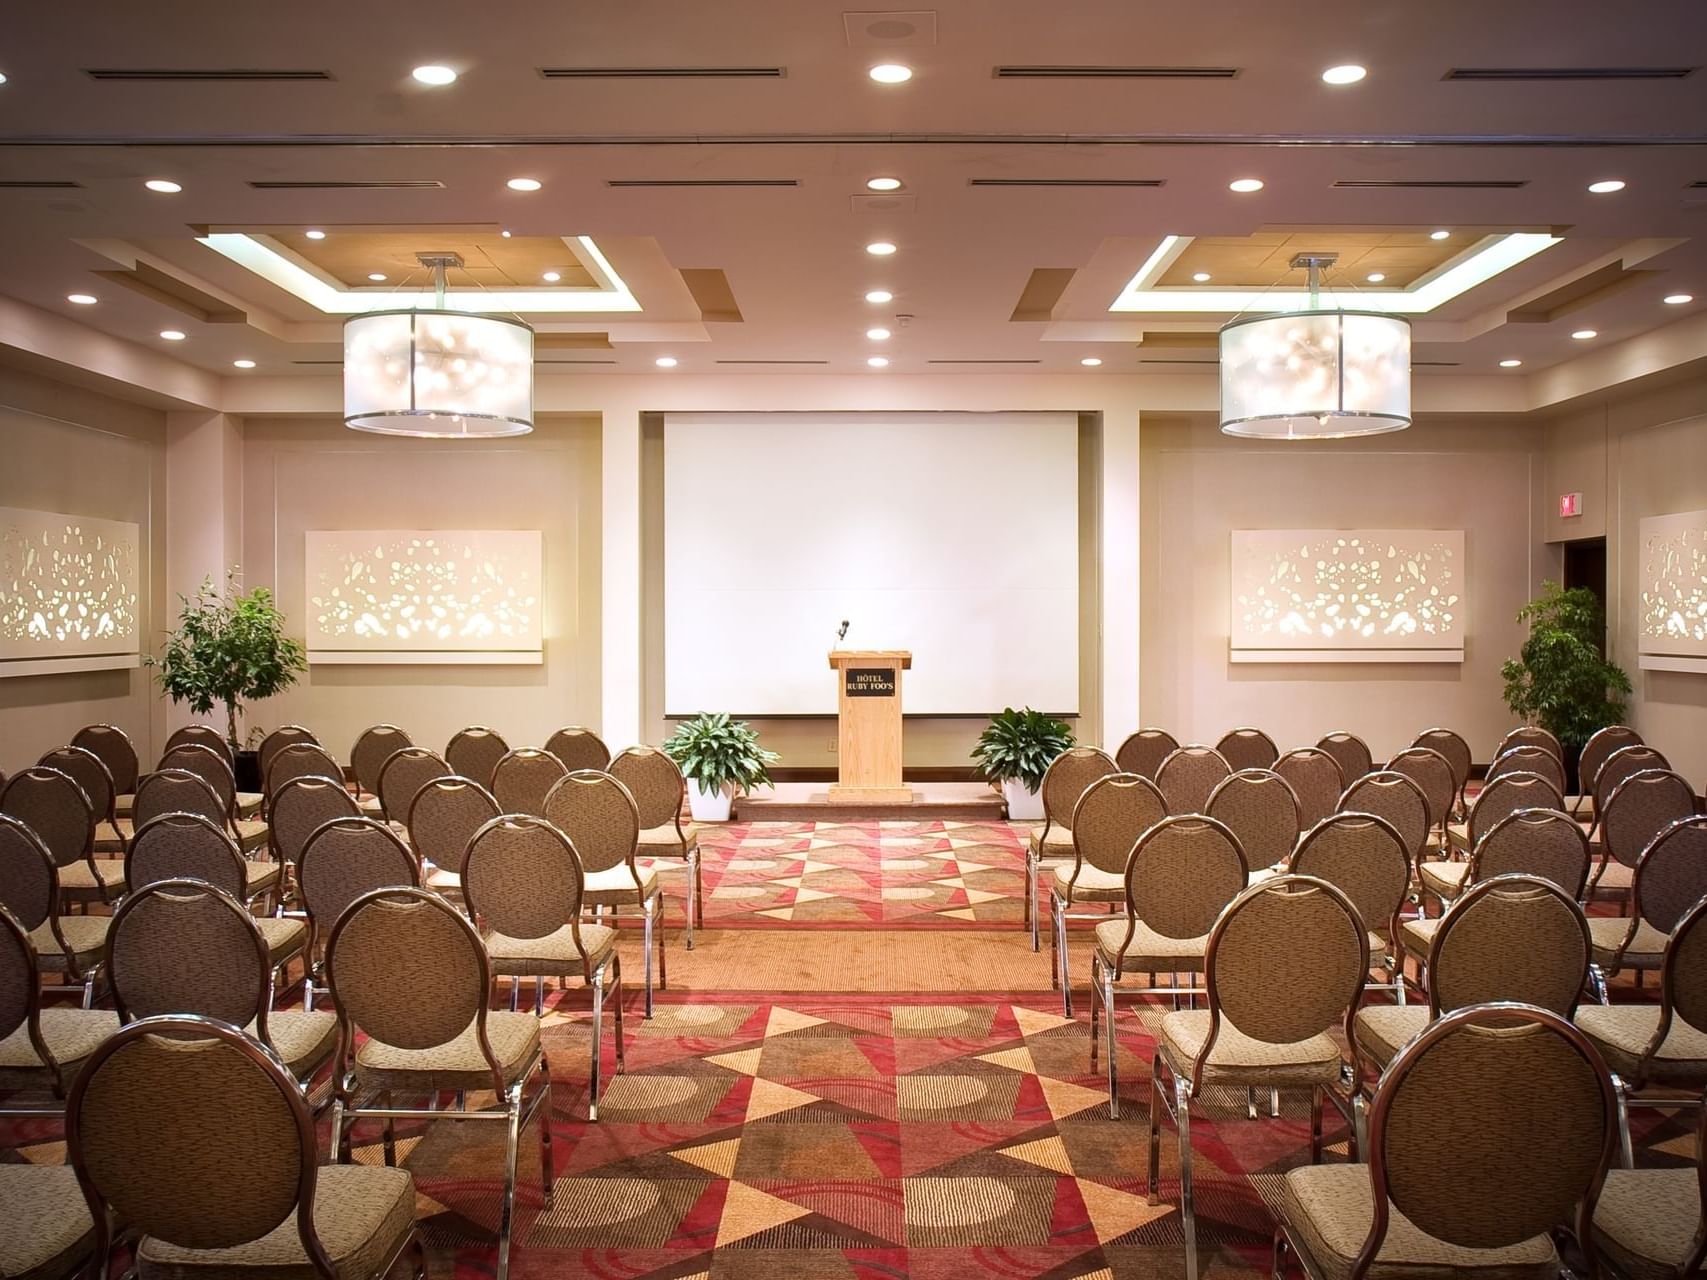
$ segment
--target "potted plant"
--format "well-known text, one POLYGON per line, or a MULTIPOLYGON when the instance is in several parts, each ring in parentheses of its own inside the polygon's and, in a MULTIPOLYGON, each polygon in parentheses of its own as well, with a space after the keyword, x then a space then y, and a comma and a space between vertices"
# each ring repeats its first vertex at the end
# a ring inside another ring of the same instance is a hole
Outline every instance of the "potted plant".
POLYGON ((270 697, 290 687, 307 667, 304 645, 284 634, 284 618, 266 587, 242 593, 237 569, 231 569, 222 593, 207 577, 193 598, 183 597, 177 628, 168 633, 161 657, 146 660, 156 670, 161 689, 175 702, 185 702, 198 716, 210 713, 217 703, 225 708, 227 739, 236 762, 238 788, 250 791, 260 790, 255 752, 242 749, 238 729, 239 707, 246 701, 270 697))
POLYGON ((980 736, 971 757, 983 773, 1004 794, 1010 819, 1036 819, 1045 816, 1039 790, 1044 772, 1057 756, 1074 745, 1075 738, 1066 722, 1028 708, 1018 711, 1010 707, 993 717, 980 736))
POLYGON ((1518 658, 1503 662, 1504 700, 1512 712, 1551 731, 1565 748, 1569 790, 1577 790, 1576 761, 1584 742, 1600 728, 1621 722, 1626 708, 1622 695, 1632 691, 1628 675, 1604 655, 1605 618, 1600 599, 1587 588, 1564 589, 1556 582, 1545 581, 1542 594, 1518 611, 1517 621, 1530 623, 1530 632, 1518 658))
POLYGON ((734 721, 727 713, 705 713, 679 724, 661 749, 675 761, 687 780, 691 815, 697 821, 728 821, 734 796, 758 786, 772 786, 767 768, 781 757, 760 747, 756 731, 746 722, 734 721))

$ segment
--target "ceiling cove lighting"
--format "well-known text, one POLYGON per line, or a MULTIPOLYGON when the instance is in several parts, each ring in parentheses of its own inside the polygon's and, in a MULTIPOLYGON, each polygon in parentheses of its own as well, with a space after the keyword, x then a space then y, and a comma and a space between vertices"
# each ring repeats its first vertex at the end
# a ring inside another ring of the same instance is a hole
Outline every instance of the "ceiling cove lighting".
POLYGON ((873 81, 883 84, 898 84, 907 82, 913 75, 911 68, 901 64, 880 64, 870 68, 868 75, 873 81))
POLYGON ((175 194, 182 191, 182 185, 172 180, 161 178, 145 180, 144 186, 150 191, 163 194, 175 194))
POLYGON ((463 264, 456 254, 421 254, 418 261, 434 273, 436 309, 386 310, 351 316, 344 325, 344 422, 350 428, 381 434, 431 438, 478 439, 525 434, 533 429, 533 328, 519 319, 445 309, 446 272, 463 264))
POLYGON ((867 189, 878 192, 893 192, 901 189, 903 184, 900 178, 882 176, 869 179, 866 184, 867 189))
POLYGON ((1237 179, 1229 183, 1229 190, 1238 193, 1253 193, 1263 189, 1264 185, 1263 181, 1253 177, 1237 179))
POLYGON ((866 339, 874 341, 886 341, 890 339, 892 333, 889 329, 882 327, 874 327, 866 331, 866 339))
POLYGON ((864 296, 865 301, 874 304, 885 304, 891 302, 894 296, 890 291, 879 289, 867 292, 864 296))
POLYGON ((1220 425, 1225 434, 1258 439, 1328 439, 1396 431, 1411 425, 1410 324, 1406 318, 1387 314, 1320 308, 1320 274, 1338 255, 1299 254, 1290 265, 1308 271, 1309 307, 1305 310, 1235 319, 1220 329, 1220 425))
POLYGON ((420 84, 436 87, 446 86, 455 82, 459 74, 452 68, 442 65, 430 64, 415 67, 410 74, 420 84))
POLYGON ((516 177, 508 180, 506 184, 509 189, 520 192, 533 192, 541 189, 542 183, 537 179, 529 177, 516 177))
POLYGON ((1363 80, 1367 74, 1367 68, 1356 64, 1346 64, 1328 68, 1322 72, 1321 79, 1328 84, 1338 86, 1353 84, 1363 80))
POLYGON ((1613 179, 1593 181, 1588 186, 1588 192, 1596 194, 1606 194, 1621 191, 1627 186, 1623 180, 1613 179))

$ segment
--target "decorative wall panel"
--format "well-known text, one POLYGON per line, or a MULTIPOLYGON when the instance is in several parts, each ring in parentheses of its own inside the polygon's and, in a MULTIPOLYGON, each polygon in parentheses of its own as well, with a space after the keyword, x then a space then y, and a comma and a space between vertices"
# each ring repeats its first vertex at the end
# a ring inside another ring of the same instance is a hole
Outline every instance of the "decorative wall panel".
POLYGON ((60 670, 80 670, 136 666, 140 654, 139 587, 139 527, 136 523, 13 508, 0 508, 0 675, 36 674, 60 670))
POLYGON ((1230 657, 1233 662, 1462 662, 1464 657, 1464 533, 1460 530, 1239 530, 1232 533, 1230 587, 1230 657))
POLYGON ((1642 518, 1638 526, 1638 658, 1640 667, 1652 669, 1707 670, 1707 511, 1693 511, 1642 518))
POLYGON ((305 565, 307 630, 310 663, 538 663, 543 660, 541 628, 542 534, 538 531, 438 530, 307 531, 305 565))

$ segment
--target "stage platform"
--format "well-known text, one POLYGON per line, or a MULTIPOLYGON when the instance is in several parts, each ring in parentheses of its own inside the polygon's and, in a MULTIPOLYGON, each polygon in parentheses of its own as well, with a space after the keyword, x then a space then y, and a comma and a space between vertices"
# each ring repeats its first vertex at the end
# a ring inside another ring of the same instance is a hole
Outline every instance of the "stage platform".
POLYGON ((908 782, 915 795, 912 804, 890 803, 830 804, 827 782, 780 782, 772 789, 763 789, 735 800, 732 818, 736 821, 813 821, 817 822, 889 820, 898 821, 956 820, 961 821, 995 821, 1004 817, 1004 802, 1000 794, 986 784, 973 782, 908 782))

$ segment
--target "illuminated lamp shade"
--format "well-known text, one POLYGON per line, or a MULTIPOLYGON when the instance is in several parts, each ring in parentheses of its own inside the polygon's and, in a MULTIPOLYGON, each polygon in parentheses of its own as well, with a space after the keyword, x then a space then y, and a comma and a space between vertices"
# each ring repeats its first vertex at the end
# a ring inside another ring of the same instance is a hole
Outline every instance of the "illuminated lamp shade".
POLYGON ((1221 430, 1229 435, 1268 439, 1328 439, 1396 431, 1411 425, 1410 351, 1412 333, 1407 319, 1382 313, 1316 310, 1237 319, 1220 330, 1221 430))
POLYGON ((489 438, 525 434, 533 429, 533 329, 521 320, 451 311, 377 311, 348 318, 344 332, 344 422, 354 429, 383 434, 437 438, 489 438))

